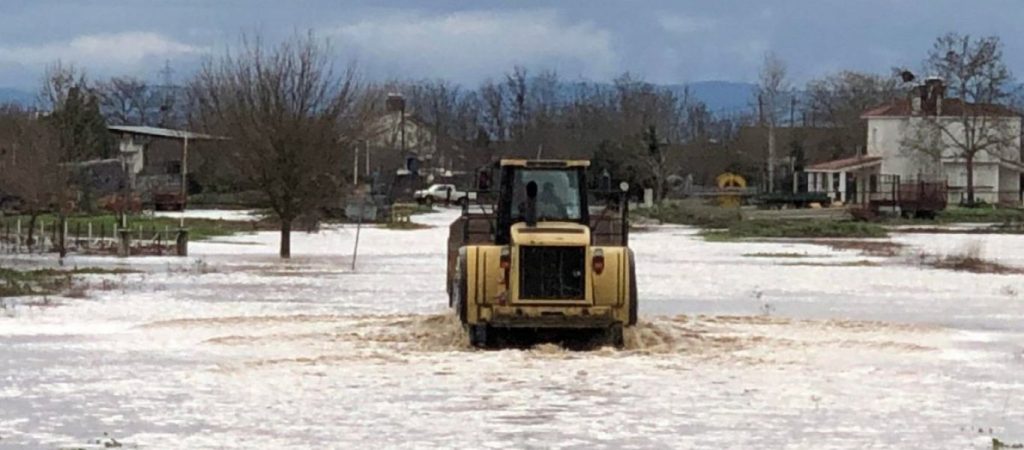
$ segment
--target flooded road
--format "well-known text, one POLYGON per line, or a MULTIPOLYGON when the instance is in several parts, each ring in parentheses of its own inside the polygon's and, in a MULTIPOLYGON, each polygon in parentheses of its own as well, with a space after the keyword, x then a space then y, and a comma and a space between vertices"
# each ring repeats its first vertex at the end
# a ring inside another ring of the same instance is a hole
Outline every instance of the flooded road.
MULTIPOLYGON (((1024 302, 1022 277, 957 273, 907 265, 904 261, 803 243, 706 243, 685 228, 667 227, 632 235, 640 266, 641 325, 627 331, 625 348, 572 353, 549 343, 524 350, 480 351, 469 348, 456 320, 446 312, 443 247, 451 212, 417 218, 435 228, 413 231, 363 230, 357 271, 349 271, 353 229, 337 228, 295 236, 293 262, 276 261, 274 233, 238 236, 215 243, 195 243, 190 259, 150 258, 136 260, 145 273, 89 276, 94 287, 86 299, 62 299, 57 307, 7 309, 0 326, 0 448, 56 448, 81 445, 106 434, 129 448, 339 448, 363 447, 612 448, 991 448, 992 436, 1006 442, 1024 442, 1024 302), (801 253, 801 261, 820 265, 789 266, 787 259, 751 255, 801 253)), ((1015 241, 993 248, 991 258, 1013 258, 1015 241)), ((71 263, 85 267, 112 261, 82 258, 71 263)), ((931 242, 911 243, 924 250, 931 242)))

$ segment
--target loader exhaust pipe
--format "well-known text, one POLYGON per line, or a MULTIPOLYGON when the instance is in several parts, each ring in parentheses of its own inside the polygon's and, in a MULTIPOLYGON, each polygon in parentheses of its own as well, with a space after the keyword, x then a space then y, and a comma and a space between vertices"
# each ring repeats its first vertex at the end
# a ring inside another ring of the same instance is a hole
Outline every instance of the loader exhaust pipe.
POLYGON ((527 199, 525 211, 525 222, 528 227, 534 227, 537 223, 537 201, 538 187, 536 182, 530 181, 526 186, 527 199))

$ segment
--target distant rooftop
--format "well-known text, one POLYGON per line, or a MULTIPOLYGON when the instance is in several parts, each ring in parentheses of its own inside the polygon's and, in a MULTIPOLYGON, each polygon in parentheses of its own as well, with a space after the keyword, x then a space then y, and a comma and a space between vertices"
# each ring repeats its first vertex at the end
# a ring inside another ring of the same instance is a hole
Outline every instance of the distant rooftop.
MULTIPOLYGON (((1016 112, 1002 105, 990 104, 965 103, 961 100, 956 98, 949 98, 941 100, 942 117, 953 116, 959 116, 963 113, 966 105, 966 113, 970 115, 996 117, 1010 117, 1019 116, 1016 112)), ((897 99, 862 113, 862 118, 882 117, 904 117, 912 115, 912 106, 909 99, 897 99)))
POLYGON ((205 140, 217 140, 226 138, 188 131, 154 127, 146 126, 136 126, 112 125, 107 129, 114 132, 176 139, 205 140))
POLYGON ((853 157, 834 160, 811 165, 806 167, 806 171, 813 172, 828 172, 849 171, 881 164, 882 157, 872 156, 857 156, 853 157))

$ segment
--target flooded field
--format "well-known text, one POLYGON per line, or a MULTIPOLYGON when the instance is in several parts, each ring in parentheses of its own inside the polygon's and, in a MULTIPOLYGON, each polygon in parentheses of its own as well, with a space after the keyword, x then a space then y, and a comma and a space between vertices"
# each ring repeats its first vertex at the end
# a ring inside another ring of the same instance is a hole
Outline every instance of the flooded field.
MULTIPOLYGON (((354 229, 339 227, 294 237, 292 262, 277 261, 274 233, 251 234, 193 244, 190 259, 148 258, 130 261, 144 273, 87 276, 93 286, 84 299, 54 299, 55 306, 5 305, 0 331, 0 448, 73 448, 111 437, 128 448, 420 448, 424 447, 551 448, 992 448, 992 439, 1024 443, 1024 277, 956 272, 913 264, 915 254, 953 252, 972 241, 983 242, 986 258, 1024 268, 1024 238, 1006 236, 896 235, 899 252, 871 253, 853 245, 833 246, 813 242, 707 243, 683 227, 662 227, 632 236, 639 263, 641 323, 626 333, 626 348, 571 352, 549 343, 522 350, 480 351, 470 348, 456 320, 447 312, 444 285, 445 224, 454 216, 448 212, 416 218, 434 228, 413 231, 363 230, 357 271, 349 270, 354 229)), ((80 266, 120 264, 113 259, 79 258, 68 263, 80 266)), ((31 258, 7 258, 4 264, 28 266, 45 263, 31 258)))

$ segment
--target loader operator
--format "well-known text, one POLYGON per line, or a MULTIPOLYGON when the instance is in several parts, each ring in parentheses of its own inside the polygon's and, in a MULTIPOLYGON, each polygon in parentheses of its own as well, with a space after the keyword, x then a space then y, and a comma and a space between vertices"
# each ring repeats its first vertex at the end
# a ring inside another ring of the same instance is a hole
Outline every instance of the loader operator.
POLYGON ((567 209, 565 204, 559 195, 555 192, 553 182, 544 182, 542 191, 538 197, 537 208, 538 217, 545 219, 567 219, 567 209))
POLYGON ((524 220, 531 216, 542 220, 562 220, 566 219, 568 215, 566 206, 564 202, 555 190, 553 182, 544 182, 543 189, 539 194, 537 191, 537 182, 531 181, 525 185, 525 198, 535 198, 533 214, 530 213, 531 203, 526 200, 518 203, 519 219, 524 220))

